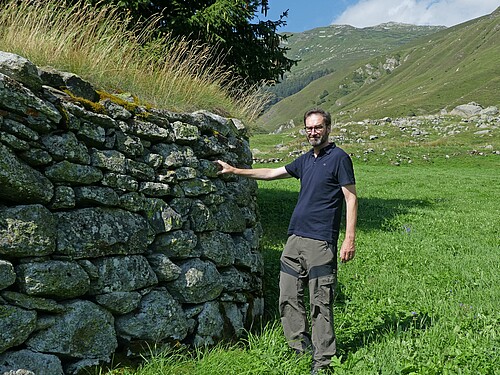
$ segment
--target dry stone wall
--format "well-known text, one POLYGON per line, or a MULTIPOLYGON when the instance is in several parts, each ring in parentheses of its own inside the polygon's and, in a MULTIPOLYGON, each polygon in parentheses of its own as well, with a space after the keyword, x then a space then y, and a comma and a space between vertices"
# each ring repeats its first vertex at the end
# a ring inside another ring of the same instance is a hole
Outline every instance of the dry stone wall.
POLYGON ((263 315, 262 281, 263 261, 258 249, 261 232, 256 202, 256 183, 250 180, 218 175, 214 160, 221 158, 237 165, 251 165, 252 159, 244 127, 238 120, 225 118, 205 111, 177 113, 135 105, 132 98, 99 95, 89 83, 72 74, 37 67, 23 57, 0 51, 0 374, 19 369, 34 371, 37 375, 76 374, 89 366, 109 361, 115 352, 138 353, 140 348, 178 343, 197 346, 210 345, 222 339, 239 337, 263 315))

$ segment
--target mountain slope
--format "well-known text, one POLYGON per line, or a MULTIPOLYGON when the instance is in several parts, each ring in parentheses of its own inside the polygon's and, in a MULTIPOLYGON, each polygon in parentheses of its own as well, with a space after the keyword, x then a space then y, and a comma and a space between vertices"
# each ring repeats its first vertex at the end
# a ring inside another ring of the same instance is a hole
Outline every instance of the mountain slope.
POLYGON ((357 119, 431 113, 472 101, 477 102, 484 106, 497 105, 500 101, 500 67, 498 60, 500 53, 500 8, 491 14, 441 31, 412 42, 388 54, 358 63, 356 67, 343 69, 323 77, 313 82, 298 93, 277 103, 259 119, 258 124, 266 129, 274 129, 290 120, 300 124, 303 112, 312 106, 319 105, 328 110, 338 119, 357 119))
POLYGON ((396 23, 387 23, 376 26, 364 28, 357 28, 347 25, 334 25, 317 28, 301 33, 290 33, 286 34, 288 38, 284 43, 288 48, 287 57, 298 60, 298 64, 287 73, 282 81, 268 90, 281 99, 299 91, 311 81, 329 73, 338 71, 360 60, 386 53, 415 39, 435 32, 445 28, 441 26, 419 26, 396 23))

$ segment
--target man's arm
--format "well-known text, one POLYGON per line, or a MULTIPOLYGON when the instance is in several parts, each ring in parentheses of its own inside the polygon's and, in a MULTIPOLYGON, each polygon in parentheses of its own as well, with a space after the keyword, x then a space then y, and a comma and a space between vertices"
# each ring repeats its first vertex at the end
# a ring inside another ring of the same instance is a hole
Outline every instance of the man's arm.
POLYGON ((225 174, 229 173, 242 176, 253 179, 262 180, 270 180, 284 178, 288 178, 292 176, 286 171, 285 167, 271 168, 244 169, 236 168, 220 160, 217 160, 217 163, 223 168, 217 173, 221 174, 225 174))
POLYGON ((355 185, 347 185, 342 187, 342 190, 345 198, 346 206, 346 226, 345 237, 341 247, 340 258, 342 262, 346 262, 354 258, 355 252, 355 234, 357 218, 357 213, 358 203, 355 185))

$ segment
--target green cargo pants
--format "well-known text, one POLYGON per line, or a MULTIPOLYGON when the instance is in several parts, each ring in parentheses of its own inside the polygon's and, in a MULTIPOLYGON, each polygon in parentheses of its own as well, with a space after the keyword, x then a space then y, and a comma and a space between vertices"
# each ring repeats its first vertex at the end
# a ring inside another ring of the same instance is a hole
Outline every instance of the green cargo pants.
POLYGON ((304 352, 312 346, 313 368, 320 368, 328 366, 331 359, 336 353, 336 341, 333 323, 333 301, 337 275, 336 246, 327 242, 291 235, 288 239, 281 257, 280 290, 279 309, 285 336, 290 347, 299 352, 304 352), (304 303, 304 289, 308 281, 310 302, 311 336, 309 332, 308 319, 304 303))

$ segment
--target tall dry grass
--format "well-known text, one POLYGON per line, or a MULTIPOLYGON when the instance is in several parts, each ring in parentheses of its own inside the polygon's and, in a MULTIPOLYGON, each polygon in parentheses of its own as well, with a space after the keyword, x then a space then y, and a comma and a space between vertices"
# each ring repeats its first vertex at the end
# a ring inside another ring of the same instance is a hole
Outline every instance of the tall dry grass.
POLYGON ((238 82, 227 83, 232 71, 220 63, 220 56, 216 56, 216 48, 205 45, 194 45, 183 39, 174 39, 169 36, 153 37, 158 19, 152 19, 140 24, 133 25, 130 15, 120 14, 119 9, 107 6, 97 8, 83 2, 71 6, 56 0, 43 1, 10 1, 0 2, 0 50, 15 53, 23 56, 40 66, 48 65, 61 70, 72 72, 91 82, 100 89, 111 91, 123 91, 132 93, 143 102, 156 107, 177 111, 188 111, 205 109, 252 121, 261 110, 267 99, 257 87, 247 90, 238 90, 238 82))

